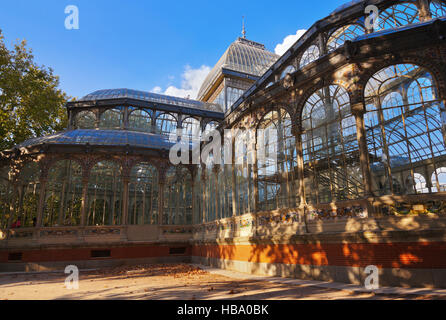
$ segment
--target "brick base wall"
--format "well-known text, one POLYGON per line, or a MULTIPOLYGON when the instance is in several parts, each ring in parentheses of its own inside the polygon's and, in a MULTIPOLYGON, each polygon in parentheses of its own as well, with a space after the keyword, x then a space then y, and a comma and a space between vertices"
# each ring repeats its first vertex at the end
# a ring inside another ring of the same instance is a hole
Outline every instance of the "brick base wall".
POLYGON ((327 244, 261 244, 239 245, 196 245, 192 247, 192 256, 258 263, 276 263, 294 265, 337 266, 358 267, 365 267, 369 265, 375 265, 380 268, 446 269, 446 242, 404 242, 402 243, 376 243, 354 244, 331 243, 327 244))
POLYGON ((59 248, 41 248, 37 249, 21 248, 0 249, 0 272, 64 270, 67 265, 72 264, 76 265, 80 268, 90 268, 111 267, 123 264, 158 263, 179 262, 189 262, 191 255, 191 248, 188 244, 178 244, 120 245, 79 247, 59 248), (102 257, 95 257, 94 251, 109 251, 109 255, 102 257))
POLYGON ((446 242, 438 241, 359 243, 287 243, 283 244, 265 243, 251 243, 248 241, 237 244, 197 243, 191 245, 186 243, 115 244, 103 245, 32 248, 12 248, 0 250, 0 272, 63 270, 68 264, 74 264, 81 268, 93 268, 110 267, 124 264, 198 262, 216 267, 249 273, 317 280, 361 284, 366 276, 363 270, 369 265, 375 265, 380 269, 380 285, 414 287, 429 287, 446 288, 446 242), (96 250, 110 250, 110 255, 106 257, 94 257, 91 252, 96 250), (21 259, 11 261, 11 257, 17 257, 17 253, 21 259))

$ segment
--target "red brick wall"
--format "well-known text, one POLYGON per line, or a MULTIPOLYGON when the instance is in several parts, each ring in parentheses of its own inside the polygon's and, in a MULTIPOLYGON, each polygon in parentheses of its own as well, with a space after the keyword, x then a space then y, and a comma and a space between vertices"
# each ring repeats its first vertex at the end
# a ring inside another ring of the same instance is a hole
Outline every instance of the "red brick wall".
MULTIPOLYGON (((446 268, 446 242, 417 242, 414 243, 349 244, 307 244, 257 245, 208 245, 187 247, 185 255, 251 262, 315 265, 345 266, 364 267, 370 265, 375 265, 381 268, 425 268, 438 269, 446 268)), ((59 249, 25 250, 8 250, 0 251, 0 263, 8 262, 8 252, 23 252, 22 262, 39 262, 89 260, 94 260, 91 256, 91 250, 111 249, 111 259, 123 259, 161 257, 169 256, 169 246, 159 245, 112 247, 59 249)))
MULTIPOLYGON (((156 257, 163 257, 170 256, 169 251, 169 246, 158 245, 153 245, 149 246, 139 246, 117 247, 103 248, 105 247, 95 248, 84 248, 62 249, 22 250, 19 249, 0 251, 0 263, 8 262, 8 253, 13 252, 23 252, 22 262, 48 262, 86 260, 93 260, 96 258, 91 258, 91 250, 111 250, 111 259, 117 259, 147 258, 156 257)), ((191 256, 191 248, 187 247, 185 256, 191 256)))
POLYGON ((275 263, 308 265, 365 267, 369 265, 375 265, 381 268, 426 268, 435 269, 446 268, 446 242, 417 242, 415 243, 390 243, 368 244, 316 244, 262 245, 220 245, 196 246, 192 247, 192 256, 204 257, 260 263, 275 263))

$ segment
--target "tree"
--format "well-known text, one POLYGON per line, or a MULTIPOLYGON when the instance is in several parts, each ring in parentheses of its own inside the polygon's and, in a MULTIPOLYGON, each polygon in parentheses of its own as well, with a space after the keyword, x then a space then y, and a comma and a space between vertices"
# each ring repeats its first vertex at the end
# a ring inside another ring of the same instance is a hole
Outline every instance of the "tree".
POLYGON ((9 149, 30 138, 47 135, 64 129, 67 125, 67 115, 64 106, 68 99, 67 95, 59 89, 59 78, 53 74, 53 70, 44 66, 38 66, 34 61, 32 50, 27 48, 25 40, 15 44, 13 50, 8 50, 4 42, 4 38, 0 29, 0 150, 9 149))

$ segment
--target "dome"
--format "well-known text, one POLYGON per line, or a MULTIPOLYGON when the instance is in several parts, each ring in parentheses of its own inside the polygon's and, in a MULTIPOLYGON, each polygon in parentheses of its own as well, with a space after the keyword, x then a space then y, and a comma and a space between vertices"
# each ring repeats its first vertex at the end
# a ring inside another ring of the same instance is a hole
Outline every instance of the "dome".
POLYGON ((122 130, 103 130, 81 129, 70 130, 42 137, 30 139, 15 147, 19 149, 45 144, 54 145, 84 145, 88 144, 92 146, 127 146, 140 147, 154 149, 160 149, 169 150, 173 144, 169 141, 167 136, 156 134, 137 132, 122 130))
POLYGON ((99 90, 89 94, 75 102, 86 102, 102 100, 119 99, 132 99, 178 107, 183 107, 218 112, 222 112, 220 105, 206 103, 189 99, 170 96, 148 92, 122 88, 120 89, 109 89, 99 90))
POLYGON ((253 76, 257 78, 261 77, 279 58, 279 56, 271 52, 266 50, 264 45, 244 38, 239 38, 229 46, 229 47, 214 67, 206 78, 201 87, 198 94, 198 100, 202 100, 205 95, 222 73, 222 69, 225 69, 253 76))

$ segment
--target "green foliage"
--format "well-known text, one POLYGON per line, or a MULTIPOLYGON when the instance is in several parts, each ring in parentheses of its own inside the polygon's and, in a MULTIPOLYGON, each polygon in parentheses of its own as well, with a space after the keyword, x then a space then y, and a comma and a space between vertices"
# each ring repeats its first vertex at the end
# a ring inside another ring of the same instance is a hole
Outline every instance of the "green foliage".
POLYGON ((15 44, 13 49, 9 51, 4 42, 4 38, 0 29, 0 150, 9 149, 30 138, 47 135, 65 129, 67 125, 67 115, 64 106, 69 97, 59 89, 59 78, 53 74, 53 70, 36 64, 31 50, 26 47, 26 40, 15 44))

